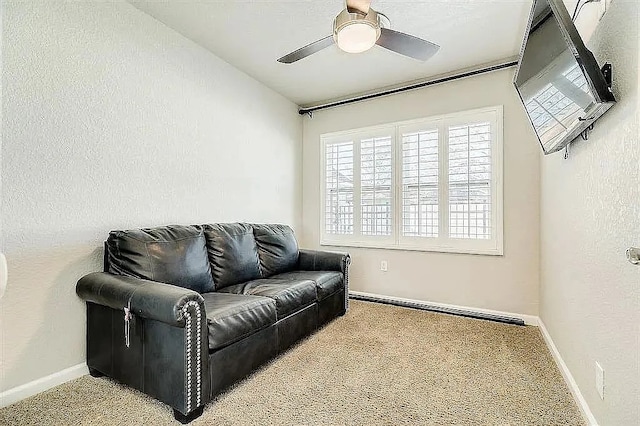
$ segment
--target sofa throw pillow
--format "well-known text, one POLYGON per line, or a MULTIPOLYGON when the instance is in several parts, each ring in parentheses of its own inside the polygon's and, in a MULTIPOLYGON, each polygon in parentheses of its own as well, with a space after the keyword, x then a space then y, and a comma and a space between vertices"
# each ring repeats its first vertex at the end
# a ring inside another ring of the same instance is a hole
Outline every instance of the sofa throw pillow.
POLYGON ((251 225, 240 223, 229 223, 225 224, 212 224, 203 226, 211 270, 216 289, 220 289, 232 285, 260 278, 260 265, 256 243, 251 225))
POLYGON ((186 226, 172 225, 168 226, 122 231, 112 231, 109 235, 106 246, 107 254, 108 272, 116 274, 151 280, 174 285, 193 290, 202 293, 215 290, 207 254, 205 239, 202 228, 198 226, 186 226))
POLYGON ((289 226, 274 224, 264 224, 262 225, 253 225, 255 239, 257 244, 259 258, 262 276, 265 278, 276 274, 290 271, 296 268, 298 261, 298 244, 293 231, 289 226))

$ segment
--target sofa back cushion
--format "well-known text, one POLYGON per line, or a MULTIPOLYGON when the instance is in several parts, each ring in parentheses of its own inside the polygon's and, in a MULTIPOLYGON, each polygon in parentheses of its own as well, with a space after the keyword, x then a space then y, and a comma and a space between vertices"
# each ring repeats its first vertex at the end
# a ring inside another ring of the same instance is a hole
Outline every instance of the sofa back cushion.
POLYGON ((257 246, 262 276, 265 278, 280 273, 291 271, 296 267, 298 260, 298 245, 293 231, 289 226, 273 224, 265 224, 261 225, 253 225, 254 234, 257 246))
POLYGON ((251 225, 239 223, 230 223, 228 224, 218 224, 204 225, 204 231, 211 270, 216 289, 220 289, 232 285, 260 278, 260 265, 256 243, 251 225))
POLYGON ((202 293, 215 290, 207 254, 205 239, 202 228, 198 226, 185 226, 173 225, 169 226, 121 231, 112 231, 109 235, 106 246, 108 272, 115 274, 151 280, 183 287, 202 293))

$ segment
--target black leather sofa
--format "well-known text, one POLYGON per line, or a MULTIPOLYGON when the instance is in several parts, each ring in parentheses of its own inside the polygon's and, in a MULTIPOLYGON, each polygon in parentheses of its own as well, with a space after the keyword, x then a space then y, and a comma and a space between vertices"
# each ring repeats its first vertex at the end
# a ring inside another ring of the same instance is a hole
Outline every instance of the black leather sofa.
POLYGON ((105 375, 154 397, 172 407, 177 420, 186 423, 202 414, 203 406, 216 395, 327 322, 345 313, 348 307, 348 273, 350 258, 348 254, 299 250, 292 228, 282 225, 260 225, 232 223, 197 226, 172 226, 111 232, 105 244, 105 272, 89 274, 78 281, 75 292, 87 303, 87 363, 92 376, 105 375))

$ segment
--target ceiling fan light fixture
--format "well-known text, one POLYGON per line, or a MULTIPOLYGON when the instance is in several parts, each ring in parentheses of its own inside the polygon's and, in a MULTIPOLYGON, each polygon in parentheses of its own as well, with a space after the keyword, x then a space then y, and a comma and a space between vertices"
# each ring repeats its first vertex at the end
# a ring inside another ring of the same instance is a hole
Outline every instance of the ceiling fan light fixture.
POLYGON ((360 53, 368 50, 376 44, 381 32, 377 14, 374 10, 370 9, 369 13, 365 15, 361 13, 349 13, 345 8, 336 18, 334 22, 334 39, 339 48, 348 53, 360 53))
POLYGON ((375 45, 378 37, 376 29, 369 25, 364 23, 355 23, 343 27, 337 34, 337 44, 340 49, 348 53, 360 53, 368 50, 375 45))

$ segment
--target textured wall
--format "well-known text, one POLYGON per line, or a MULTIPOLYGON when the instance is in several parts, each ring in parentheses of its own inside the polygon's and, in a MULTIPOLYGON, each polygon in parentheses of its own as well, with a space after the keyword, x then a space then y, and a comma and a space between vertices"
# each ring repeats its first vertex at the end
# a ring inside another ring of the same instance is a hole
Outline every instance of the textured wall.
POLYGON ((178 223, 184 224, 223 221, 253 221, 282 222, 300 226, 300 167, 302 124, 295 105, 125 2, 3 2, 4 93, 3 108, 2 185, 4 244, 10 267, 10 282, 4 299, 0 302, 2 331, 2 391, 58 371, 84 361, 84 306, 75 295, 74 285, 81 275, 101 268, 101 243, 111 229, 178 223))
POLYGON ((303 174, 303 240, 305 245, 314 247, 319 245, 320 213, 320 134, 495 105, 504 105, 504 256, 487 256, 391 250, 345 248, 353 257, 351 289, 360 291, 392 296, 533 315, 538 315, 539 252, 539 147, 512 84, 514 69, 500 71, 429 87, 418 90, 318 112, 312 118, 304 117, 303 174), (380 260, 388 260, 388 272, 380 272, 380 260))
POLYGON ((623 255, 627 247, 640 245, 640 141, 638 84, 639 80, 639 3, 634 0, 614 0, 587 44, 601 65, 606 61, 613 63, 613 87, 618 103, 596 123, 588 141, 579 141, 572 145, 570 158, 565 161, 560 153, 541 159, 541 317, 600 425, 613 426, 639 425, 640 419, 640 267, 629 264, 623 255), (605 398, 601 400, 595 389, 595 360, 605 369, 605 398))
MULTIPOLYGON (((0 108, 0 194, 1 196, 2 182, 2 172, 1 174, 2 166, 1 156, 2 148, 2 114, 3 108, 0 108)), ((0 37, 0 74, 3 67, 3 52, 2 41, 0 37)), ((2 252, 3 246, 2 220, 0 220, 0 252, 2 252)), ((2 34, 2 29, 3 27, 2 22, 3 12, 0 6, 0 34, 2 34)), ((0 103, 2 100, 2 90, 3 84, 0 79, 0 103)), ((0 195, 0 218, 2 217, 2 198, 0 195)))

